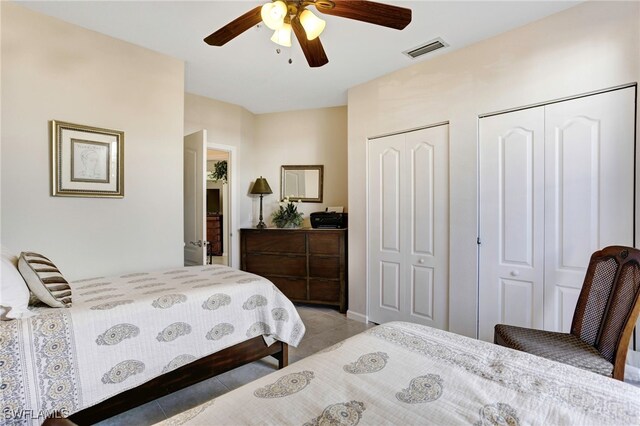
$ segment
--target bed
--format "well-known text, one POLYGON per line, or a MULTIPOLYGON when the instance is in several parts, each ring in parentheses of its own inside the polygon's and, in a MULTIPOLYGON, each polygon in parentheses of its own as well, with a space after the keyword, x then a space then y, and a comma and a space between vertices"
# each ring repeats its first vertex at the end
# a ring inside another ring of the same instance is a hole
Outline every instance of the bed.
POLYGON ((36 307, 32 318, 0 322, 0 396, 3 419, 7 424, 39 423, 54 411, 61 413, 80 424, 95 422, 165 393, 268 355, 278 358, 280 366, 286 365, 287 345, 297 346, 304 334, 305 328, 294 306, 271 282, 259 276, 218 265, 207 265, 70 282, 73 294, 73 306, 69 308, 36 307))
POLYGON ((394 424, 414 425, 422 424, 512 425, 527 424, 631 425, 640 423, 640 390, 628 384, 573 367, 481 341, 410 323, 394 322, 375 327, 220 397, 166 420, 162 425, 289 424, 319 425, 394 424))

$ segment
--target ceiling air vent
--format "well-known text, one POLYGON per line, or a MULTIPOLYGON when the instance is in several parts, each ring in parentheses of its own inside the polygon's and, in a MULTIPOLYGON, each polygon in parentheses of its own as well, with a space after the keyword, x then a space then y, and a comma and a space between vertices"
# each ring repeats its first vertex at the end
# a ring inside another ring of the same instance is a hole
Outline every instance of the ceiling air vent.
POLYGON ((446 42, 440 38, 437 38, 415 48, 402 52, 404 54, 414 59, 418 57, 434 51, 449 46, 446 42))

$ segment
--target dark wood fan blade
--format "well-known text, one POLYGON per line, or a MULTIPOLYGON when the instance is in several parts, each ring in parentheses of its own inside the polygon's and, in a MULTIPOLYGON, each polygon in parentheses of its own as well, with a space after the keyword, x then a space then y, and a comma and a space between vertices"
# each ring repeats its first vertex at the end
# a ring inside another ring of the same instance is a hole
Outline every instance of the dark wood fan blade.
POLYGON ((304 28, 297 17, 291 20, 291 24, 294 32, 299 42, 310 67, 321 67, 329 62, 319 37, 318 37, 313 40, 308 40, 304 28))
POLYGON ((222 46, 231 40, 262 21, 261 14, 261 6, 258 6, 229 23, 204 39, 207 44, 215 46, 222 46))
POLYGON ((411 21, 412 17, 412 13, 411 9, 364 0, 333 0, 335 7, 331 8, 324 6, 323 1, 317 1, 315 5, 318 11, 325 14, 357 20, 400 30, 404 29, 411 21))

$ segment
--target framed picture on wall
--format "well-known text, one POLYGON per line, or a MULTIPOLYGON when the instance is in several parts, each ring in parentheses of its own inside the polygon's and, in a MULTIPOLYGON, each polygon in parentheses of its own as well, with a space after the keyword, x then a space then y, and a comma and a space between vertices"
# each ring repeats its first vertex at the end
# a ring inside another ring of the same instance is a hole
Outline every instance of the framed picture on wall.
POLYGON ((90 197, 103 197, 122 198, 124 194, 124 132, 75 124, 52 120, 50 124, 51 154, 51 191, 53 196, 90 197))

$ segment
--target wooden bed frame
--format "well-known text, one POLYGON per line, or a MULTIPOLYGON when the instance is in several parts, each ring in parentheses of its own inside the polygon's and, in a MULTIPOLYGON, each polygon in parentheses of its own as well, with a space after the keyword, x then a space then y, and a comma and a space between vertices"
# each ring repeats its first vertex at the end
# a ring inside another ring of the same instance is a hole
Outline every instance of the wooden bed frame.
POLYGON ((278 369, 288 366, 288 344, 277 341, 270 346, 266 345, 261 335, 251 339, 205 357, 183 366, 132 389, 123 392, 93 406, 72 414, 69 418, 73 423, 80 425, 93 424, 153 400, 199 382, 268 356, 272 356, 278 360, 278 369))

